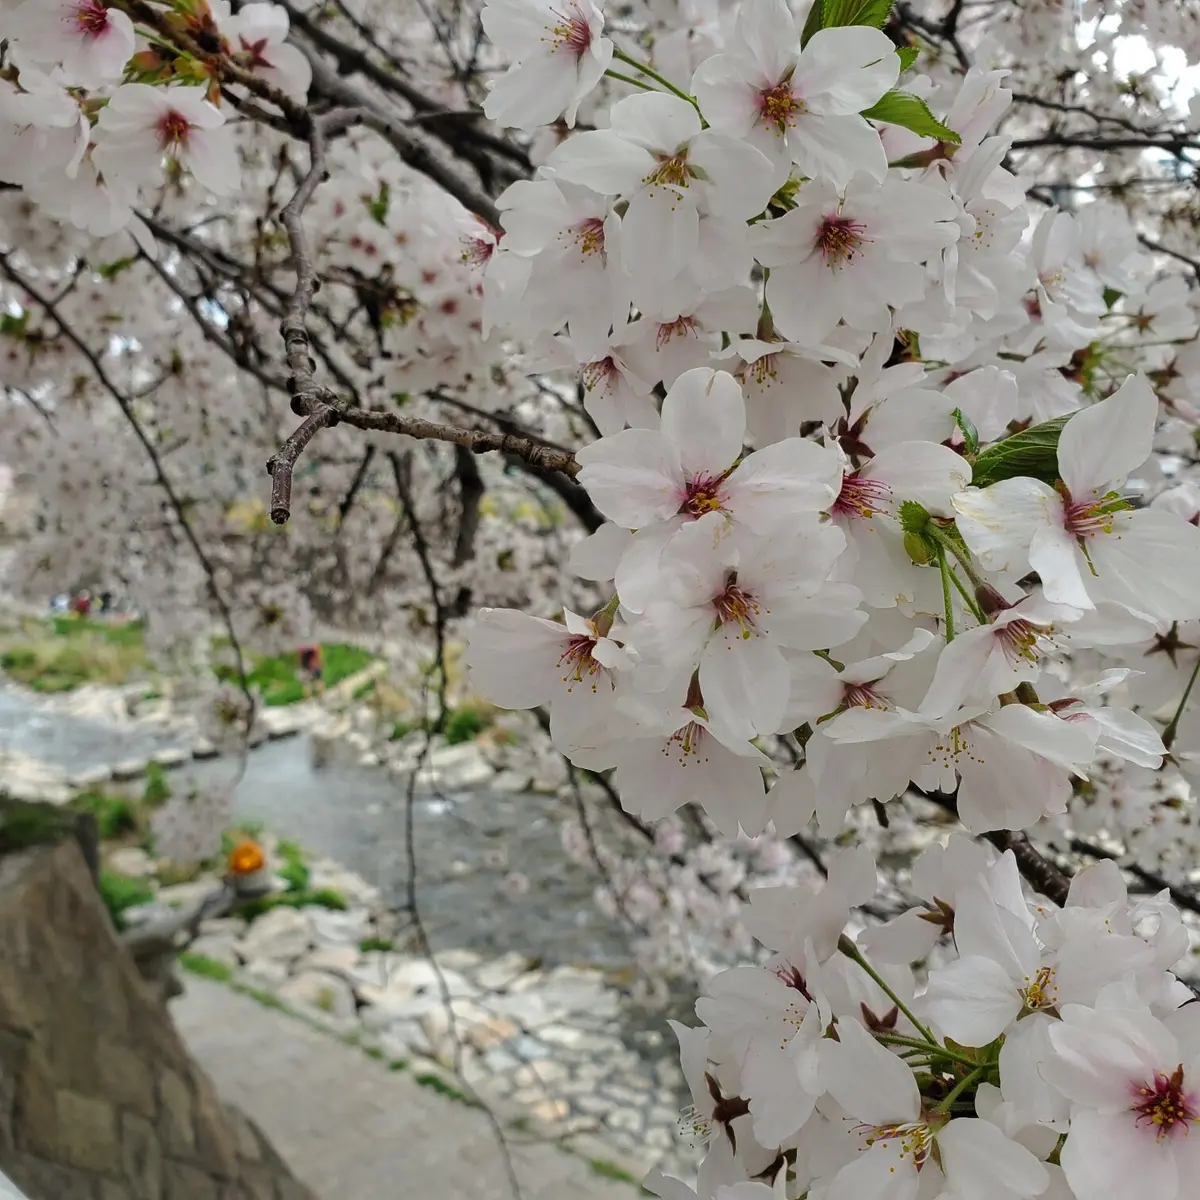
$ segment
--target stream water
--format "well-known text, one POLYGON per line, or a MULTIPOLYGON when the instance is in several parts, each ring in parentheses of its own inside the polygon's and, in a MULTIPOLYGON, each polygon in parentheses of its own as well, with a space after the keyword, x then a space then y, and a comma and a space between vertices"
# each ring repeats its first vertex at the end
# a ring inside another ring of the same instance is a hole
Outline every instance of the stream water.
MULTIPOLYGON (((595 877, 565 858, 558 831, 567 806, 556 797, 479 791, 416 795, 412 820, 419 910, 434 948, 468 948, 487 955, 514 949, 551 963, 586 963, 618 968, 629 963, 627 935, 599 912, 592 899, 595 877), (504 883, 514 872, 528 881, 528 889, 519 894, 504 883)), ((306 737, 268 742, 253 751, 232 798, 235 818, 253 821, 321 856, 333 859, 379 887, 389 905, 402 909, 407 901, 408 849, 405 828, 406 783, 384 771, 336 763, 314 768, 306 737)), ((119 726, 65 712, 41 710, 36 696, 0 685, 0 752, 15 751, 72 773, 182 745, 176 734, 129 724, 119 726)), ((227 786, 237 774, 235 759, 193 761, 167 775, 173 791, 227 786)))

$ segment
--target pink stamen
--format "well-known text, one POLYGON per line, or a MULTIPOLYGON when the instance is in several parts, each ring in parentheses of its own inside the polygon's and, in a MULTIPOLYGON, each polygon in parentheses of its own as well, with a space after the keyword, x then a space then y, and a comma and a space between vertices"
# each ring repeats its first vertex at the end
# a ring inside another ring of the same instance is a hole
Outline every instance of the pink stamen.
POLYGON ((735 576, 731 576, 723 593, 713 599, 713 605, 721 625, 738 624, 743 639, 748 639, 757 634, 757 618, 762 614, 763 610, 756 598, 737 584, 735 576))
POLYGON ((861 246, 867 241, 865 224, 840 215, 829 215, 824 218, 814 241, 814 247, 821 252, 827 267, 837 269, 852 261, 861 246))
POLYGON ((86 37, 93 38, 100 37, 108 30, 109 24, 107 8, 97 0, 83 0, 76 7, 74 13, 75 24, 81 33, 86 37))
POLYGON ((174 110, 170 110, 158 121, 158 128, 161 146, 165 150, 173 149, 187 144, 191 128, 190 123, 186 117, 174 110))
POLYGON ((1156 1140, 1161 1141, 1178 1133, 1188 1134, 1190 1125, 1200 1119, 1194 1095, 1184 1092, 1184 1069, 1180 1064, 1170 1076, 1161 1072, 1157 1073, 1152 1083, 1133 1088, 1135 1101, 1130 1110, 1136 1114, 1135 1125, 1140 1128, 1144 1126, 1155 1134, 1156 1140))
POLYGON ((552 28, 552 49, 556 51, 562 49, 580 57, 587 53, 592 43, 592 32, 588 22, 576 5, 570 5, 570 15, 554 12, 555 16, 559 18, 559 23, 552 28))
POLYGON ((724 511, 724 506, 721 486, 724 480, 722 476, 702 475, 688 479, 680 499, 679 514, 698 518, 710 512, 724 511))
POLYGON ((848 517, 870 518, 879 513, 886 512, 891 495, 890 487, 882 481, 852 474, 844 477, 841 490, 831 509, 832 514, 848 517))

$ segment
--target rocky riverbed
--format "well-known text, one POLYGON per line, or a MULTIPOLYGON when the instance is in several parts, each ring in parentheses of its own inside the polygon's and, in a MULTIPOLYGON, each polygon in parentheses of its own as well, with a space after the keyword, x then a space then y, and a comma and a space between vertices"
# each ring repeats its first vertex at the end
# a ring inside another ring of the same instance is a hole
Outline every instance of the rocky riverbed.
MULTIPOLYGON (((268 714, 263 743, 244 762, 212 755, 193 727, 159 703, 137 717, 113 689, 47 700, 0 687, 0 763, 0 786, 46 798, 64 798, 73 784, 134 777, 151 760, 167 766, 173 791, 231 788, 233 816, 298 842, 315 856, 309 864, 312 889, 331 888, 347 898, 347 910, 275 908, 251 923, 229 918, 206 922, 190 952, 228 972, 231 982, 269 997, 337 1035, 352 1036, 371 1054, 454 1073, 484 1100, 526 1115, 547 1136, 593 1133, 635 1173, 657 1163, 686 1175, 695 1156, 678 1135, 677 1118, 686 1100, 674 1045, 661 1012, 644 1012, 629 995, 630 957, 624 932, 600 913, 591 897, 598 880, 562 854, 559 828, 574 809, 560 763, 523 746, 436 745, 422 757, 423 734, 391 745, 383 763, 349 716, 312 704, 268 714), (411 822, 417 908, 438 968, 422 953, 409 908, 408 792, 415 769, 411 822)), ((137 920, 192 903, 213 880, 164 887, 137 920)), ((155 875, 154 860, 127 848, 112 866, 123 873, 155 875)))

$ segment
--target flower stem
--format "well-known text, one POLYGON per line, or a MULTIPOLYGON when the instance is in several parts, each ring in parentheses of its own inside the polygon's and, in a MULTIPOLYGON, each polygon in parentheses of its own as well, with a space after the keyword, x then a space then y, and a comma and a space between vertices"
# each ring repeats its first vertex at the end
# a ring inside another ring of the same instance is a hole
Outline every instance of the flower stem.
POLYGON ((894 1045, 923 1050, 932 1058, 938 1058, 950 1061, 973 1069, 977 1067, 978 1063, 934 1043, 926 1043, 916 1039, 893 1033, 875 1032, 873 1035, 878 1042, 887 1045, 894 1045))
POLYGON ((949 571, 951 580, 980 624, 987 624, 988 620, 982 609, 966 586, 951 567, 949 571))
MULTIPOLYGON (((669 91, 698 109, 698 104, 695 98, 672 83, 647 64, 636 59, 619 49, 614 47, 613 55, 614 59, 623 62, 656 82, 669 91)), ((611 69, 607 74, 614 75, 611 69)), ((626 78, 621 76, 613 76, 619 78, 626 78)))
POLYGON ((1196 663, 1177 708, 1162 736, 1163 745, 1169 750, 1177 736, 1179 723, 1186 707, 1200 671, 1200 655, 1196 663))
POLYGON ((969 556, 959 545, 956 540, 941 529, 934 522, 930 520, 925 532, 940 545, 951 552, 973 584, 977 587, 987 586, 987 582, 971 561, 969 556))
POLYGON ((951 1090, 935 1107, 934 1111, 941 1112, 946 1112, 950 1110, 954 1103, 965 1090, 973 1084, 983 1081, 990 1072, 991 1064, 984 1064, 977 1067, 962 1078, 951 1090))
POLYGON ((625 74, 609 69, 605 73, 606 77, 623 82, 627 83, 635 87, 652 92, 657 90, 649 84, 625 74))
POLYGON ((888 984, 869 963, 850 939, 843 934, 838 940, 838 949, 842 954, 856 962, 865 972, 884 992, 901 1013, 905 1016, 930 1046, 937 1046, 937 1042, 931 1031, 920 1022, 888 984))
POLYGON ((954 623, 950 576, 951 572, 946 560, 945 549, 939 540, 936 544, 937 559, 941 577, 944 612, 944 631, 947 644, 951 643, 954 639, 954 623))

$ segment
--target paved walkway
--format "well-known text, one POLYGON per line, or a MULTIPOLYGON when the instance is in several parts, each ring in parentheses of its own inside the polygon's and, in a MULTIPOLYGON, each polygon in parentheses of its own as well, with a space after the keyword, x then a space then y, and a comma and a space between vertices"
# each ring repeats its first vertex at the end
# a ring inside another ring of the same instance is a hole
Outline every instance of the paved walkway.
MULTIPOLYGON (((198 1062, 210 1076, 224 1099, 239 1106, 259 1124, 299 1178, 327 1200, 510 1200, 502 1160, 486 1116, 417 1084, 404 1072, 391 1072, 359 1051, 217 983, 184 975, 185 993, 170 1004, 178 1027, 198 1062)), ((511 1146, 524 1200, 635 1200, 637 1188, 597 1177, 587 1162, 544 1143, 511 1146)))

